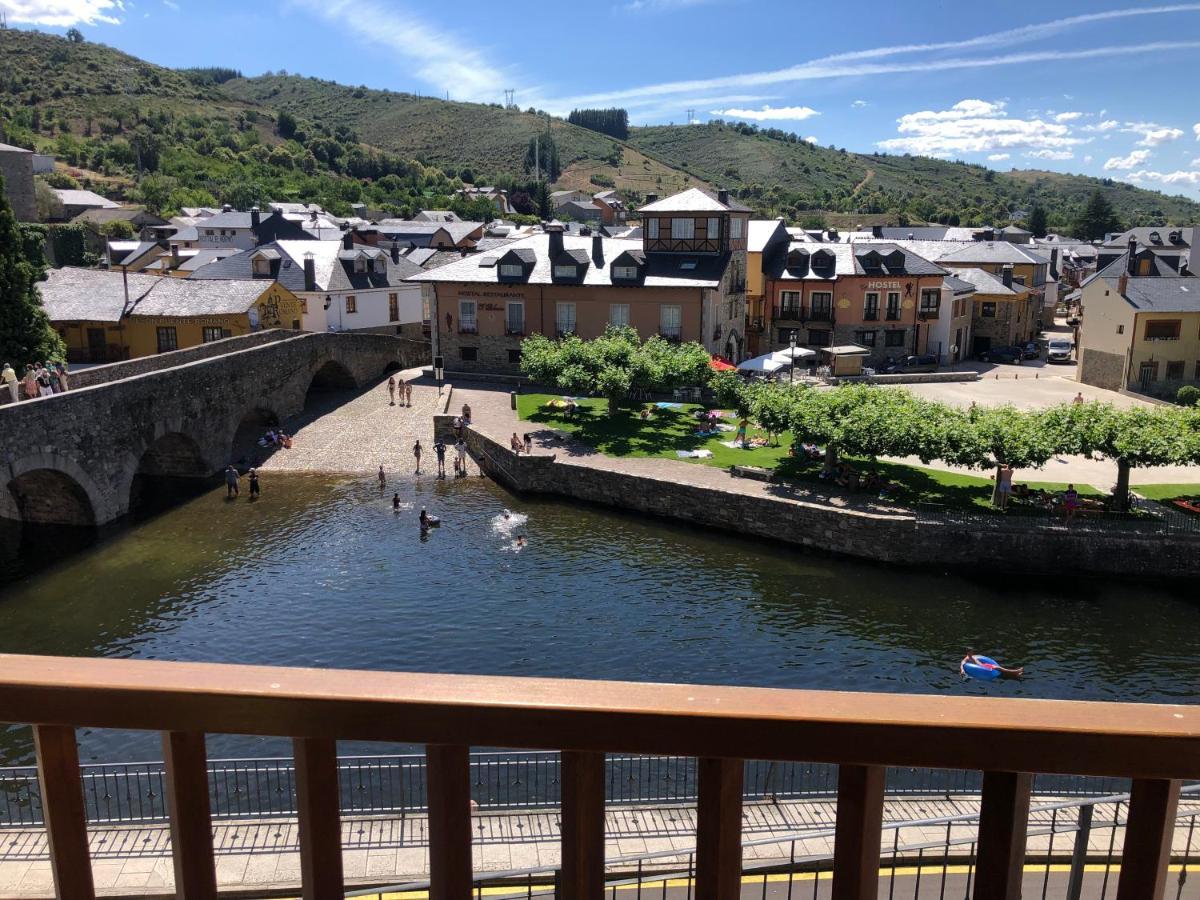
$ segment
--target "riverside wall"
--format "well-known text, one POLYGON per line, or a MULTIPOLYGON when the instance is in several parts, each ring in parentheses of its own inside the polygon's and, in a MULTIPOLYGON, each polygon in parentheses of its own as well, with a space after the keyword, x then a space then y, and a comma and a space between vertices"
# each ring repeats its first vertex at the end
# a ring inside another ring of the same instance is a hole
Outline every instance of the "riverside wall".
MULTIPOLYGON (((942 521, 899 509, 895 513, 855 510, 787 496, 787 487, 764 483, 759 490, 746 490, 742 483, 729 489, 682 482, 666 476, 630 473, 553 455, 515 456, 508 448, 474 428, 467 430, 467 445, 483 472, 515 492, 552 495, 771 540, 818 551, 898 565, 1007 574, 1017 578, 1031 574, 1138 577, 1157 580, 1200 576, 1200 536, 1120 531, 1072 531, 1065 527, 1020 523, 968 523, 952 517, 942 521)), ((451 435, 451 416, 435 416, 435 432, 451 435)))

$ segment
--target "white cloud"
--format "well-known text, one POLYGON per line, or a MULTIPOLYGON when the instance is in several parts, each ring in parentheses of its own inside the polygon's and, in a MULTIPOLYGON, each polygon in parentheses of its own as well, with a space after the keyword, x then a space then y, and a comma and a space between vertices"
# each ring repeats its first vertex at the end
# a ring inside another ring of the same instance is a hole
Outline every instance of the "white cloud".
POLYGON ((622 5, 621 9, 634 12, 664 12, 685 9, 710 3, 715 0, 631 0, 622 5))
POLYGON ((1110 131, 1117 128, 1121 123, 1116 120, 1105 120, 1095 124, 1085 125, 1081 127, 1081 131, 1092 132, 1103 132, 1110 131))
POLYGON ((1163 184, 1187 184, 1193 186, 1200 186, 1200 171, 1190 171, 1180 170, 1167 173, 1145 170, 1140 170, 1124 175, 1126 179, 1132 181, 1151 181, 1163 184))
POLYGON ((819 141, 818 137, 814 135, 811 135, 803 138, 804 141, 814 145, 818 145, 819 141))
POLYGON ((1081 118, 1083 114, 1082 112, 1072 111, 1055 114, 1054 119, 1057 123, 1062 123, 1075 120, 1081 118))
MULTIPOLYGON (((496 100, 498 76, 507 82, 512 76, 476 48, 479 44, 429 25, 429 18, 371 0, 295 0, 301 7, 335 25, 346 27, 361 41, 378 45, 395 54, 400 62, 420 79, 459 100, 496 100)), ((519 99, 524 100, 529 91, 518 91, 519 99)))
POLYGON ((747 120, 762 121, 801 121, 821 114, 817 111, 807 106, 777 107, 765 105, 760 109, 730 108, 722 110, 716 109, 710 111, 711 115, 747 120))
POLYGON ((1150 122, 1126 122, 1120 131, 1141 135, 1141 140, 1137 141, 1137 146, 1154 147, 1167 142, 1173 141, 1181 137, 1184 133, 1181 129, 1150 122))
POLYGON ((925 110, 904 115, 898 121, 898 131, 903 136, 878 142, 877 146, 885 150, 939 156, 1017 149, 1063 151, 1088 141, 1074 136, 1069 125, 1036 119, 1009 118, 1003 102, 967 98, 947 110, 925 110))
POLYGON ((1193 124, 1193 131, 1196 136, 1196 140, 1200 140, 1200 123, 1193 124))
POLYGON ((1024 153, 1025 158, 1033 158, 1047 160, 1065 160, 1074 158, 1074 153, 1069 150, 1055 150, 1043 149, 1024 153))
POLYGON ((5 12, 10 22, 59 27, 66 27, 82 24, 92 26, 99 24, 121 24, 117 14, 125 10, 124 0, 0 0, 0 9, 5 12))
POLYGON ((987 159, 994 162, 1007 160, 1011 158, 1009 153, 996 153, 988 155, 987 159))
POLYGON ((1094 160, 1092 155, 1085 155, 1083 158, 1083 162, 1086 163, 1090 163, 1094 160))
POLYGON ((175 11, 179 11, 181 8, 179 2, 176 2, 176 0, 163 0, 163 4, 169 8, 175 11))
POLYGON ((1112 157, 1106 161, 1103 168, 1107 171, 1122 170, 1132 169, 1144 163, 1151 155, 1150 151, 1146 150, 1135 150, 1125 157, 1112 157))
MULTIPOLYGON (((851 104, 851 108, 862 108, 867 106, 868 102, 864 100, 860 99, 855 99, 851 104)), ((1200 125, 1197 125, 1198 134, 1200 134, 1200 125)))

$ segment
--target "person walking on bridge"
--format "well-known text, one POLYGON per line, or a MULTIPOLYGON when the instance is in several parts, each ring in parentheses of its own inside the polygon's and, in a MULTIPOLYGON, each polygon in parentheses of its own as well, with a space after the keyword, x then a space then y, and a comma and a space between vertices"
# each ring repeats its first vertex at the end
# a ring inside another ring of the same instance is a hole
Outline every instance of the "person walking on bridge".
POLYGON ((18 385, 18 378, 15 371, 11 365, 6 362, 0 372, 0 379, 7 388, 9 392, 11 402, 16 404, 19 400, 18 385))

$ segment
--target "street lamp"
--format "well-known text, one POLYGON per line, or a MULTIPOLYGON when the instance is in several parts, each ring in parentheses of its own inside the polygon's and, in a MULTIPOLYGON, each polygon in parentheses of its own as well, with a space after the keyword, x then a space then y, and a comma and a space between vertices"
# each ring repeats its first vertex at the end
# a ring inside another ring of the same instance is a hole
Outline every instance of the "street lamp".
POLYGON ((789 383, 794 385, 795 354, 796 346, 796 338, 795 331, 793 330, 790 337, 790 357, 791 365, 789 383))

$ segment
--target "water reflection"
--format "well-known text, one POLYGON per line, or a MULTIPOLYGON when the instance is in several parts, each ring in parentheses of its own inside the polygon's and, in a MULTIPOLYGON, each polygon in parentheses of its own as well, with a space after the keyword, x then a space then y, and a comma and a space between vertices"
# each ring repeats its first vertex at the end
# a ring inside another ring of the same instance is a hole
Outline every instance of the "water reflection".
MULTIPOLYGON (((22 576, 0 592, 0 647, 2 651, 432 671, 752 684, 793 687, 1128 700, 1193 700, 1200 669, 1200 610, 1184 590, 1025 577, 972 579, 810 555, 793 549, 591 508, 512 496, 479 479, 398 483, 381 492, 375 482, 280 475, 264 479, 262 501, 226 501, 222 487, 125 530, 35 575, 22 576), (1026 681, 962 684, 956 662, 967 647, 1028 667, 1026 681), (512 533, 495 525, 504 507, 529 518, 518 527, 529 543, 514 554, 512 533), (442 526, 422 536, 416 519, 422 505, 442 518, 442 526), (403 509, 392 512, 392 491, 399 491, 403 509)), ((158 757, 156 735, 83 734, 85 759, 158 757)), ((217 738, 212 755, 286 752, 286 745, 243 738, 217 738)), ((0 761, 28 758, 23 731, 0 738, 0 761)))

